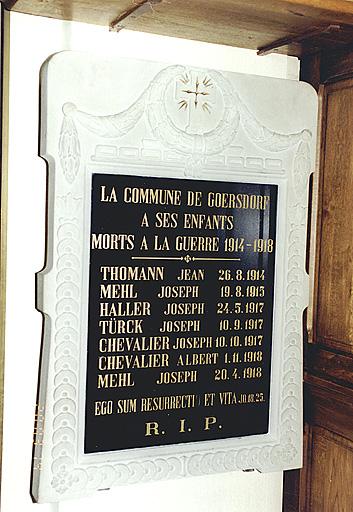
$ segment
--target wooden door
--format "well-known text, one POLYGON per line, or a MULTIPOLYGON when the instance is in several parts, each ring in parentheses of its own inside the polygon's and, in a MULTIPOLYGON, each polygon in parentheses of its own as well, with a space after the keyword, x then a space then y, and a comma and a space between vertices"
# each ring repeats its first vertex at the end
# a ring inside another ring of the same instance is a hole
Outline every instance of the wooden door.
POLYGON ((311 243, 311 252, 314 256, 313 302, 308 312, 307 342, 305 348, 304 408, 305 414, 305 424, 304 469, 300 472, 288 472, 285 476, 285 489, 284 512, 353 512, 353 506, 353 78, 341 80, 342 76, 353 75, 353 71, 338 73, 332 83, 325 84, 323 64, 321 60, 321 73, 316 83, 320 82, 321 116, 321 135, 318 179, 313 191, 313 209, 317 209, 318 217, 311 243))

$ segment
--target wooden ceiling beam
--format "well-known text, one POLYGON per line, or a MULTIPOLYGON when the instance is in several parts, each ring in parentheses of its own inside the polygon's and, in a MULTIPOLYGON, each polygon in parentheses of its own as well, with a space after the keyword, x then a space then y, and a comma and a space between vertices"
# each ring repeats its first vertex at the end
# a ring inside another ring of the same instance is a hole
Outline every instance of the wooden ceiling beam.
POLYGON ((288 44, 273 49, 282 53, 299 56, 314 52, 323 47, 335 47, 353 43, 353 0, 260 0, 201 0, 125 0, 3 0, 5 7, 14 11, 64 20, 71 20, 110 26, 154 33, 246 48, 256 49, 268 47, 279 41, 288 40, 288 44), (329 25, 340 25, 341 29, 339 34, 321 33, 329 25), (315 32, 311 38, 305 36, 311 32, 315 32))

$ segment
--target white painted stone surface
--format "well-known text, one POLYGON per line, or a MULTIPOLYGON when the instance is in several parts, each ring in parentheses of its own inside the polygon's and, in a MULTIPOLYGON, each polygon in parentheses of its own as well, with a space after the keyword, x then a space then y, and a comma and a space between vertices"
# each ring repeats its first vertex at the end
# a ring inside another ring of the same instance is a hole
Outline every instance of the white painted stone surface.
MULTIPOLYGON (((46 164, 37 156, 39 71, 42 63, 52 53, 67 49, 84 50, 103 55, 147 58, 153 55, 153 59, 162 62, 172 61, 192 65, 265 75, 296 80, 298 76, 298 60, 279 55, 271 55, 260 58, 251 51, 123 31, 120 35, 109 34, 105 28, 76 23, 70 23, 12 13, 11 20, 10 134, 9 161, 9 208, 5 388, 4 438, 1 509, 7 512, 28 512, 39 507, 32 503, 29 492, 33 427, 41 330, 41 315, 35 310, 34 301, 35 294, 34 275, 43 265, 45 222, 45 190, 46 164), (19 325, 24 326, 19 334, 19 325)), ((122 487, 81 499, 39 506, 42 512, 73 512, 81 509, 86 511, 126 509, 159 512, 165 511, 212 512, 216 509, 221 512, 280 512, 281 506, 282 472, 268 474, 232 472, 232 473, 122 487)))
POLYGON ((34 466, 33 495, 38 502, 59 501, 118 485, 250 469, 267 472, 301 467, 302 449, 302 314, 308 303, 308 277, 305 272, 305 256, 308 186, 308 178, 314 167, 317 107, 316 93, 306 84, 185 66, 121 59, 99 59, 88 54, 63 52, 50 58, 42 68, 41 154, 49 164, 48 242, 46 267, 38 277, 38 307, 45 315, 44 348, 39 405, 39 425, 44 425, 36 446, 34 466), (117 174, 273 184, 278 185, 278 206, 274 314, 269 433, 264 435, 84 455, 85 366, 87 347, 87 319, 90 211, 90 175, 95 172, 117 174), (198 96, 197 107, 185 87, 208 93, 198 96))

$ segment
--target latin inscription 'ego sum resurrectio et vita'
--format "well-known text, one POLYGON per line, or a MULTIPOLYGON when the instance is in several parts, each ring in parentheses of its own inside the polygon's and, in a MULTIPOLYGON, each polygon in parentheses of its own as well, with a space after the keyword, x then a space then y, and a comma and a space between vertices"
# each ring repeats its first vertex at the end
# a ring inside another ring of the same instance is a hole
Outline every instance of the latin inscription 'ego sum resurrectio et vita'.
POLYGON ((87 453, 261 434, 268 433, 276 231, 277 186, 253 183, 237 183, 94 174, 92 180, 89 305, 86 399, 85 452, 87 453))

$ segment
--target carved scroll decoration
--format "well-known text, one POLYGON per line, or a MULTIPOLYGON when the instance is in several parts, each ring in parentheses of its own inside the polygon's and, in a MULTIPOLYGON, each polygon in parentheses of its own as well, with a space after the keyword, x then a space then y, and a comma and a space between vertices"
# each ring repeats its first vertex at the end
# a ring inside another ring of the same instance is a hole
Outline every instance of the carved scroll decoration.
POLYGON ((64 174, 68 182, 72 183, 78 171, 80 156, 78 133, 75 127, 75 121, 98 137, 117 139, 127 134, 134 128, 141 118, 145 114, 154 137, 161 141, 165 146, 189 157, 185 174, 192 176, 199 173, 206 156, 219 154, 232 144, 239 130, 240 121, 250 139, 259 147, 271 152, 278 152, 286 150, 311 137, 310 130, 305 130, 292 134, 282 134, 271 130, 261 124, 242 101, 230 82, 222 73, 215 71, 209 71, 208 75, 215 85, 221 90, 224 103, 223 116, 214 129, 202 134, 192 134, 178 128, 171 118, 166 107, 166 92, 171 83, 187 73, 187 69, 182 66, 171 66, 158 73, 134 104, 125 110, 114 115, 96 116, 80 111, 74 104, 68 103, 63 106, 64 118, 59 143, 59 154, 64 174))

